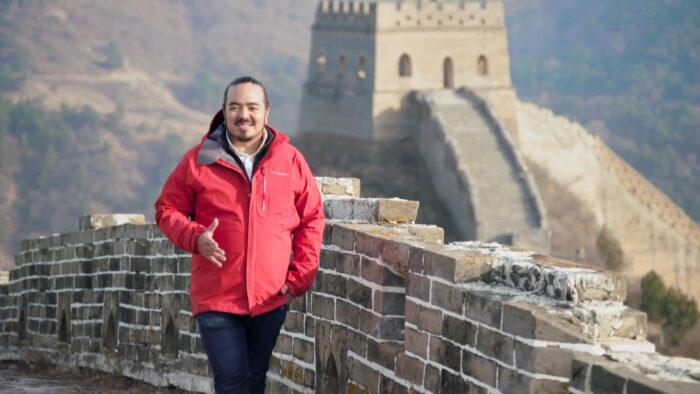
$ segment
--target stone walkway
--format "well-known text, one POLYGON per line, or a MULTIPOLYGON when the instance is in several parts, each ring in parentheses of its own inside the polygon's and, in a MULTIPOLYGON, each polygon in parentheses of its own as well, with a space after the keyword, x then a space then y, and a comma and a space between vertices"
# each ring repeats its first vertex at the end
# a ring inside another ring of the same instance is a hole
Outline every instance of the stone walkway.
POLYGON ((92 370, 59 368, 52 365, 40 365, 34 364, 30 365, 12 362, 0 362, 0 394, 18 394, 22 393, 43 394, 100 393, 125 394, 158 393, 165 394, 183 394, 188 392, 178 389, 158 388, 130 379, 92 370))

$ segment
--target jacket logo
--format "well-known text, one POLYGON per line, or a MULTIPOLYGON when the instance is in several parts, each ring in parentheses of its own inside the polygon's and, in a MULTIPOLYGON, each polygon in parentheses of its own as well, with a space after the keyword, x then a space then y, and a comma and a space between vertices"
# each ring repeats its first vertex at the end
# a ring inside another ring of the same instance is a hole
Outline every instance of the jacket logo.
POLYGON ((272 170, 272 174, 274 175, 283 176, 290 176, 290 173, 286 172, 276 171, 278 170, 272 170))

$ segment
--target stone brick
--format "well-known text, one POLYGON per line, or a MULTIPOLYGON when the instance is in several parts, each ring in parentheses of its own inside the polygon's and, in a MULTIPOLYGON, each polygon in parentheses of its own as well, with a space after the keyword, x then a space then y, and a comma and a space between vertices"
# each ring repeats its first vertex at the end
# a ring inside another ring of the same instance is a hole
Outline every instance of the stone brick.
POLYGON ((425 367, 425 363, 420 359, 412 356, 401 351, 397 356, 396 363, 398 367, 396 370, 396 375, 400 378, 404 379, 419 386, 423 384, 423 379, 425 367))
POLYGON ((314 343, 300 338, 296 336, 293 340, 293 356, 308 363, 314 363, 314 343))
POLYGON ((355 197, 359 197, 360 193, 360 187, 361 181, 357 178, 346 178, 324 177, 316 177, 316 181, 320 191, 324 195, 338 195, 355 197))
POLYGON ((424 386, 428 392, 432 393, 436 393, 440 392, 441 384, 441 379, 440 370, 433 366, 428 364, 425 369, 424 382, 424 386))
POLYGON ((319 261, 320 268, 335 271, 337 268, 339 258, 342 254, 340 252, 332 250, 321 250, 319 261))
POLYGON ((391 270, 388 266, 382 265, 370 259, 363 257, 361 263, 361 274, 364 279, 385 286, 391 286, 402 287, 406 284, 404 278, 391 270))
POLYGON ((431 308, 427 308, 417 304, 416 309, 415 324, 419 330, 426 331, 433 334, 442 334, 442 322, 443 316, 442 312, 436 309, 431 308))
POLYGON ((353 279, 349 279, 347 282, 347 296, 349 300, 368 309, 372 309, 372 289, 369 287, 353 279))
POLYGON ((289 304, 290 308, 290 311, 293 311, 302 313, 306 313, 306 297, 304 296, 294 298, 289 304))
POLYGON ((572 360, 571 369, 571 375, 570 386, 585 393, 586 382, 589 372, 590 366, 589 362, 582 360, 577 357, 572 360))
POLYGON ((352 229, 343 225, 335 224, 332 231, 331 238, 331 244, 335 245, 345 250, 351 251, 355 251, 355 231, 352 229))
POLYGON ((380 381, 379 394, 408 394, 408 388, 400 383, 384 375, 380 375, 380 381))
POLYGON ((357 331, 353 330, 349 330, 348 335, 348 350, 352 351, 362 357, 366 357, 367 351, 367 336, 357 331))
POLYGON ((429 360, 445 366, 456 371, 460 371, 460 363, 461 357, 460 348, 448 341, 446 341, 439 337, 435 336, 431 336, 430 340, 429 355, 429 360))
POLYGON ((570 343, 589 343, 592 341, 581 333, 581 329, 571 324, 567 324, 558 320, 549 314, 539 312, 536 306, 529 305, 525 303, 515 302, 504 304, 503 311, 503 321, 502 330, 520 337, 550 341, 570 343))
POLYGON ((572 360, 573 356, 572 352, 564 349, 547 347, 533 347, 514 340, 515 358, 515 365, 519 368, 529 372, 550 375, 554 375, 569 378, 572 370, 572 360))
POLYGON ((405 308, 405 293, 388 292, 380 290, 374 290, 374 303, 373 310, 381 314, 390 315, 399 315, 404 316, 405 308))
POLYGON ((403 337, 404 321, 404 317, 391 317, 379 316, 371 312, 360 309, 359 314, 360 318, 359 325, 360 330, 366 333, 370 336, 381 339, 390 339, 401 340, 403 337))
POLYGON ((464 345, 475 346, 476 339, 477 327, 471 323, 465 320, 461 320, 445 314, 442 324, 442 332, 443 336, 457 343, 464 345))
POLYGON ((351 380, 356 382, 360 385, 365 386, 370 393, 378 392, 379 386, 379 372, 376 370, 352 358, 348 358, 347 362, 348 364, 348 378, 351 380))
POLYGON ((402 342, 385 341, 379 342, 371 338, 367 338, 367 359, 380 365, 390 370, 394 370, 396 358, 399 352, 403 351, 404 347, 402 342))
POLYGON ((316 319, 313 317, 307 314, 305 317, 305 335, 309 337, 313 337, 314 336, 315 326, 316 319))
POLYGON ((347 298, 347 278, 327 272, 324 272, 322 281, 321 286, 321 291, 328 294, 343 298, 347 298))
POLYGON ((421 246, 411 246, 409 253, 409 271, 418 274, 423 274, 424 272, 423 264, 424 254, 424 248, 421 246))
POLYGON ((431 281, 427 277, 409 273, 407 277, 406 295, 420 299, 426 302, 430 302, 430 291, 431 281))
POLYGON ((414 201, 395 199, 377 199, 377 221, 381 223, 405 223, 414 222, 416 219, 419 205, 419 201, 414 201))
POLYGON ((312 297, 312 313, 316 316, 329 320, 333 320, 335 315, 335 304, 334 299, 317 294, 314 293, 312 297))
POLYGON ((289 332, 304 333, 304 314, 290 310, 287 313, 284 323, 284 329, 289 332))
POLYGON ((465 300, 464 291, 458 287, 448 286, 436 281, 432 282, 432 294, 431 302, 435 305, 457 314, 461 314, 465 300))
POLYGON ((341 273, 356 276, 360 276, 360 261, 361 259, 359 255, 355 255, 347 253, 343 253, 339 255, 339 259, 336 270, 341 273))
POLYGON ((462 354, 462 372, 492 387, 496 387, 496 372, 498 367, 496 363, 469 351, 463 349, 462 354))
POLYGON ((356 306, 342 299, 338 299, 336 303, 336 313, 335 320, 354 328, 358 328, 360 326, 359 317, 359 313, 360 309, 356 306))
POLYGON ((456 261, 454 257, 447 255, 442 252, 431 250, 425 250, 423 260, 424 272, 432 276, 436 276, 454 282, 456 261))
POLYGON ((365 232, 359 231, 356 235, 356 241, 355 248, 356 252, 374 258, 379 258, 383 251, 384 243, 389 241, 374 235, 365 232))
POLYGON ((464 314, 467 318, 481 322, 496 328, 500 328, 502 308, 501 302, 488 293, 484 294, 479 292, 467 291, 463 294, 465 295, 465 305, 464 314))
POLYGON ((418 331, 410 327, 406 327, 404 335, 405 339, 405 345, 406 351, 414 354, 424 359, 429 359, 427 354, 429 339, 429 334, 418 331))
POLYGON ((468 393, 468 384, 462 377, 451 372, 445 369, 443 369, 441 373, 441 378, 440 393, 468 393))
POLYGON ((382 261, 393 269, 402 276, 404 276, 408 273, 408 269, 410 250, 410 245, 403 242, 395 241, 387 241, 383 243, 382 256, 382 261))
MULTIPOLYGON (((534 379, 524 375, 518 374, 516 370, 508 369, 510 368, 499 367, 498 376, 499 374, 499 390, 505 394, 543 394, 568 393, 568 387, 566 383, 552 380, 542 379, 534 379)), ((615 391, 615 393, 622 393, 622 391, 615 391)), ((600 391, 602 393, 608 391, 600 391)), ((599 391, 593 391, 598 393, 599 391)))
POLYGON ((498 332, 489 329, 484 326, 480 326, 478 330, 476 347, 479 351, 488 356, 499 360, 509 365, 513 365, 513 358, 514 340, 498 332))

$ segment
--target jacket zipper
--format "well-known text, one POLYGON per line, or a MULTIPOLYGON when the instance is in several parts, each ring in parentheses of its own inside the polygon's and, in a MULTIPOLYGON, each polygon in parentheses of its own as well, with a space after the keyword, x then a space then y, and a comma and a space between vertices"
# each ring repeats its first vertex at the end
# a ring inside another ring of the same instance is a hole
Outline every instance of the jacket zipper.
POLYGON ((266 210, 266 203, 267 187, 265 171, 265 170, 264 166, 261 170, 263 178, 263 194, 262 209, 264 213, 266 210))

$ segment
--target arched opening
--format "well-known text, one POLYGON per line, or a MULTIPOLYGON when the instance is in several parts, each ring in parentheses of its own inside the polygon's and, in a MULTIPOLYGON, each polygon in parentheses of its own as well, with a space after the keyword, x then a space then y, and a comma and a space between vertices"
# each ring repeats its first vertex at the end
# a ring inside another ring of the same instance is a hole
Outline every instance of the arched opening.
POLYGON ((338 64, 337 68, 338 72, 338 75, 341 75, 345 73, 346 69, 346 59, 344 55, 340 55, 338 59, 338 64))
POLYGON ((453 63, 451 57, 444 58, 443 67, 443 87, 449 89, 454 88, 454 78, 453 63))
POLYGON ((487 58, 483 55, 482 55, 478 58, 477 67, 478 73, 480 76, 484 76, 488 75, 489 70, 488 69, 488 62, 487 58))
POLYGON ((364 56, 360 56, 358 60, 358 78, 361 79, 365 79, 367 75, 366 72, 365 58, 364 56))
POLYGON ((338 371, 333 354, 330 354, 326 362, 325 369, 322 379, 320 392, 325 393, 336 393, 340 392, 339 387, 339 380, 338 371))
POLYGON ((25 340, 28 338, 27 331, 27 322, 25 314, 23 309, 21 309, 19 314, 18 327, 18 335, 20 340, 25 340))
POLYGON ((168 317, 165 326, 165 330, 160 331, 162 332, 161 344, 162 354, 165 358, 174 359, 178 358, 178 331, 173 322, 171 317, 168 317))
POLYGON ((117 350, 117 327, 112 313, 110 313, 103 329, 103 348, 106 349, 117 350))
POLYGON ((324 73, 326 68, 327 58, 325 53, 321 52, 317 57, 316 59, 317 69, 319 72, 324 73))
POLYGON ((402 54, 400 58, 399 63, 399 76, 404 77, 410 77, 412 73, 410 57, 406 54, 402 54))
POLYGON ((59 336, 58 338, 59 342, 68 343, 70 342, 70 338, 68 325, 69 323, 65 311, 61 312, 61 316, 59 324, 59 336))

